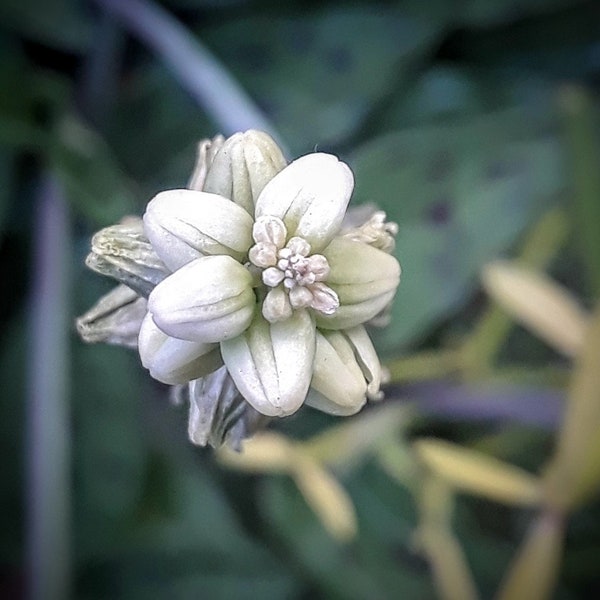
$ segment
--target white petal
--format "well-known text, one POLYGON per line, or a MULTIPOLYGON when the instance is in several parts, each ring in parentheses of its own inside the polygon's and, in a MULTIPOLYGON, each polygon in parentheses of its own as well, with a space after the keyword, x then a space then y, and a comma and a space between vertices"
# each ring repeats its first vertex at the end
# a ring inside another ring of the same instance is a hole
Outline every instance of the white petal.
POLYGON ((315 332, 314 323, 306 310, 297 311, 288 319, 274 323, 269 323, 259 314, 244 334, 222 343, 221 348, 223 359, 238 388, 247 401, 258 411, 267 416, 285 416, 294 413, 304 402, 310 384, 315 348, 315 332))
POLYGON ((144 230, 155 251, 168 267, 173 271, 203 255, 225 254, 233 257, 237 260, 242 260, 252 243, 251 233, 252 227, 252 218, 244 209, 227 199, 215 194, 183 189, 161 192, 148 204, 144 217, 144 230))
POLYGON ((370 320, 388 305, 393 298, 400 279, 400 266, 395 257, 369 245, 342 237, 336 237, 323 252, 329 264, 330 270, 326 283, 337 293, 341 306, 331 315, 317 314, 318 327, 333 329, 350 328, 370 320))
POLYGON ((203 187, 205 191, 216 193, 230 199, 235 203, 241 206, 250 214, 254 214, 254 203, 267 183, 286 166, 286 161, 274 140, 266 133, 254 130, 250 130, 242 133, 237 133, 228 138, 215 156, 208 171, 203 187))
POLYGON ((336 415, 344 416, 353 414, 359 411, 366 401, 367 383, 360 367, 356 360, 352 346, 341 332, 317 332, 317 341, 313 377, 311 383, 311 392, 307 400, 307 404, 325 412, 336 415))
POLYGON ((386 308, 393 301, 395 294, 395 290, 391 291, 369 299, 363 302, 352 304, 341 304, 332 315, 327 315, 321 312, 315 312, 317 327, 328 330, 334 330, 351 328, 368 322, 386 308))
POLYGON ((140 330, 138 343, 140 358, 143 366, 149 370, 152 377, 157 380, 170 385, 182 384, 206 375, 217 369, 222 363, 218 344, 205 344, 181 340, 167 335, 158 328, 149 312, 144 319, 140 330))
POLYGON ((185 340, 206 343, 217 342, 237 336, 247 328, 251 321, 255 309, 256 301, 251 285, 252 277, 248 270, 229 256, 208 256, 197 259, 178 270, 163 281, 152 292, 148 301, 148 309, 153 315, 155 323, 167 334, 185 340))
POLYGON ((331 154, 313 153, 300 158, 290 164, 267 184, 256 202, 256 217, 267 215, 280 217, 287 227, 288 235, 303 237, 310 245, 313 252, 318 252, 326 246, 340 228, 354 185, 353 175, 348 166, 331 154))

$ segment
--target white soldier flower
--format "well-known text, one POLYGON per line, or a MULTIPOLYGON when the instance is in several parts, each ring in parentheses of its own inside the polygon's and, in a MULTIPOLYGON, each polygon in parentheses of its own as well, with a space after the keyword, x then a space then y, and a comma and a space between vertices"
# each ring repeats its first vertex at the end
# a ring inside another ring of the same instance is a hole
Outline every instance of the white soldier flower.
POLYGON ((332 414, 345 415, 356 413, 368 399, 380 399, 381 366, 364 326, 388 309, 400 280, 400 266, 391 253, 397 226, 386 222, 384 213, 371 211, 351 227, 344 228, 344 219, 355 181, 350 168, 335 156, 323 153, 307 154, 286 166, 280 150, 267 134, 251 131, 223 140, 220 136, 199 145, 199 160, 188 188, 161 192, 148 203, 140 230, 139 222, 104 230, 89 259, 90 266, 123 282, 147 299, 147 313, 139 327, 138 347, 141 361, 155 379, 171 385, 185 385, 192 407, 190 426, 195 443, 225 439, 225 431, 251 433, 251 424, 261 421, 250 415, 287 416, 298 410, 305 403, 332 414), (226 405, 247 416, 237 424, 220 416, 213 425, 205 425, 205 415, 215 415, 226 405))
MULTIPOLYGON (((397 261, 389 254, 366 243, 337 236, 353 189, 353 177, 349 168, 331 154, 313 153, 296 160, 272 178, 264 187, 254 202, 254 222, 247 209, 220 195, 192 190, 175 190, 161 193, 150 202, 144 216, 145 232, 159 258, 174 272, 155 287, 147 301, 154 324, 167 336, 197 344, 196 356, 202 356, 202 348, 209 344, 220 344, 223 361, 240 392, 257 411, 270 416, 284 416, 294 413, 306 399, 315 366, 316 326, 336 330, 356 327, 377 315, 390 301, 398 284, 400 271, 397 261)), ((181 362, 187 364, 194 351, 187 346, 181 352, 181 362)), ((184 365, 172 363, 173 372, 185 372, 184 365)), ((145 353, 144 343, 140 337, 140 352, 145 353)), ((366 400, 366 388, 360 399, 366 400)))

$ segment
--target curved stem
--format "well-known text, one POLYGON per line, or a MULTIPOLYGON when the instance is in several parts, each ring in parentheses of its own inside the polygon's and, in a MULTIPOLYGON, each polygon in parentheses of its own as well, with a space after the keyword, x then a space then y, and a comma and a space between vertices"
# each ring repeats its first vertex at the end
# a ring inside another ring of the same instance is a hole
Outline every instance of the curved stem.
POLYGON ((40 185, 36 223, 33 269, 34 276, 30 309, 30 354, 28 378, 27 432, 27 541, 30 596, 33 600, 58 600, 69 597, 70 575, 70 432, 67 369, 68 371, 69 221, 66 201, 58 184, 52 176, 46 175, 40 185))
POLYGON ((181 84, 215 121, 227 135, 253 128, 262 130, 273 136, 281 146, 281 139, 273 126, 250 97, 212 54, 190 32, 165 10, 150 0, 93 0, 101 7, 122 23, 127 29, 155 51, 169 67, 181 84))

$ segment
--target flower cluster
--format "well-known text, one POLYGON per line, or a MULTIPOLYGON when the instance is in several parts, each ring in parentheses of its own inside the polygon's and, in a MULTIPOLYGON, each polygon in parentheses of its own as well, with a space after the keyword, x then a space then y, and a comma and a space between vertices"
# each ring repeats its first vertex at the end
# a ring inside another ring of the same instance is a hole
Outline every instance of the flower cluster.
POLYGON ((349 415, 358 411, 368 399, 380 398, 381 366, 364 325, 388 309, 400 280, 400 266, 391 253, 396 229, 381 212, 370 213, 362 223, 347 227, 344 221, 354 182, 350 168, 331 154, 311 153, 288 164, 274 141, 263 132, 249 131, 224 140, 221 136, 200 144, 198 162, 188 188, 161 192, 149 202, 142 220, 130 218, 95 235, 87 265, 122 282, 120 286, 77 321, 83 339, 137 346, 143 364, 155 379, 185 390, 191 402, 190 435, 197 443, 220 443, 228 430, 224 423, 237 427, 238 436, 248 435, 261 418, 290 415, 306 404, 335 415, 349 415), (206 414, 203 434, 191 422, 206 414), (210 437, 218 422, 222 435, 210 437), (215 421, 214 412, 224 413, 215 421))

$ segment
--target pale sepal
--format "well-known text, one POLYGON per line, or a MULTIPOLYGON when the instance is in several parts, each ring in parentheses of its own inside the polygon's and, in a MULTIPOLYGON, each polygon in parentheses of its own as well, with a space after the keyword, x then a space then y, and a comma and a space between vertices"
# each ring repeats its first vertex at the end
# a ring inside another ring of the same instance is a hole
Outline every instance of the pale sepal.
POLYGON ((361 326, 357 326, 342 331, 352 346, 356 360, 367 382, 367 396, 369 400, 380 400, 384 397, 380 389, 382 378, 382 368, 376 351, 365 327, 361 326))
POLYGON ((185 340, 206 343, 218 342, 238 336, 249 326, 255 310, 256 300, 251 286, 253 279, 248 270, 229 256, 208 256, 197 259, 178 270, 157 286, 149 297, 148 308, 153 315, 155 323, 168 335, 185 340))
POLYGON ((337 293, 340 303, 339 308, 331 315, 317 315, 317 322, 319 327, 334 329, 350 328, 368 321, 374 317, 387 306, 392 299, 399 283, 401 270, 398 261, 391 255, 367 244, 342 237, 336 237, 323 252, 329 264, 330 270, 326 283, 337 293))
POLYGON ((340 416, 352 415, 359 411, 366 402, 367 384, 365 377, 356 359, 353 346, 342 332, 333 331, 327 332, 321 332, 317 331, 316 350, 311 388, 306 403, 311 406, 327 413, 340 416))
POLYGON ((249 328, 240 336, 223 342, 221 348, 223 359, 238 388, 247 401, 263 415, 283 417, 292 414, 299 409, 305 399, 311 379, 315 347, 315 324, 306 310, 297 310, 287 319, 273 323, 267 322, 259 312, 249 328))
POLYGON ((237 133, 227 139, 215 156, 209 169, 204 182, 204 190, 224 196, 245 209, 250 215, 254 214, 255 201, 268 182, 285 167, 286 161, 280 149, 271 137, 266 133, 254 130, 249 130, 242 133, 237 133))
POLYGON ((91 251, 86 258, 86 266, 103 275, 108 276, 126 285, 142 296, 147 297, 154 287, 168 275, 170 271, 154 250, 143 229, 142 218, 129 216, 125 218, 118 224, 102 229, 93 236, 91 246, 91 251))
POLYGON ((173 385, 185 383, 211 373, 222 365, 222 361, 218 344, 208 344, 186 341, 169 336, 159 329, 154 322, 152 315, 148 313, 142 323, 139 334, 138 348, 142 365, 148 370, 153 378, 166 384, 173 385))
POLYGON ((267 216, 279 217, 285 224, 289 237, 300 237, 310 244, 312 253, 317 253, 327 245, 339 230, 353 189, 354 181, 352 173, 348 166, 332 155, 323 153, 312 153, 296 160, 289 165, 267 184, 256 202, 256 217, 267 216))
POLYGON ((244 258, 252 242, 251 234, 253 222, 249 214, 239 206, 219 195, 190 190, 181 189, 161 192, 150 201, 143 218, 145 232, 157 254, 173 272, 194 259, 207 255, 229 255, 239 261, 244 258))
POLYGON ((84 341, 90 343, 101 342, 133 348, 137 348, 138 342, 138 336, 142 321, 147 311, 147 301, 127 286, 120 284, 103 296, 85 313, 76 319, 76 326, 79 334, 84 341))

